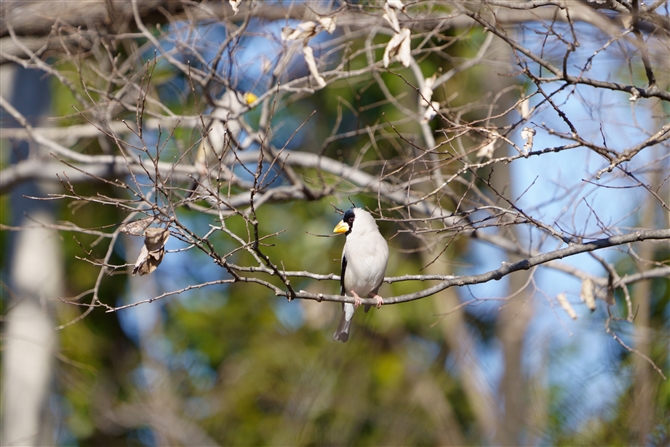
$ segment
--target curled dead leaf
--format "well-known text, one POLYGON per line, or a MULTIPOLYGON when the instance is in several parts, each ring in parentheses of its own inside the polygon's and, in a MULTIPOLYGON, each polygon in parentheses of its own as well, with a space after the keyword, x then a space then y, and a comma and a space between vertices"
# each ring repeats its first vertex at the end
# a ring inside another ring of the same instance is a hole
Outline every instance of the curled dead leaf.
POLYGON ((302 40, 308 40, 319 32, 317 29, 317 24, 312 21, 308 21, 298 24, 296 28, 286 27, 282 28, 281 36, 283 41, 302 40))
POLYGON ((144 244, 136 261, 132 274, 134 275, 138 273, 142 276, 152 273, 161 263, 165 252, 165 244, 169 238, 169 230, 162 228, 148 228, 145 232, 145 237, 144 244))
POLYGON ((420 103, 425 106, 431 103, 432 96, 434 92, 433 90, 433 86, 435 83, 437 77, 437 73, 435 73, 431 76, 424 79, 423 85, 420 90, 420 103))
POLYGON ((421 122, 426 123, 431 120, 437 115, 437 111, 439 111, 440 106, 439 102, 434 101, 429 105, 424 112, 421 122))
POLYGON ((151 216, 125 223, 119 226, 119 231, 128 234, 135 236, 140 236, 144 235, 145 229, 154 222, 155 218, 151 216))
POLYGON ((524 144, 524 150, 526 154, 531 151, 533 147, 534 137, 536 133, 535 129, 527 127, 524 127, 521 132, 521 135, 522 139, 526 140, 524 144))
POLYGON ((580 296, 581 299, 587 306, 592 312, 596 310, 596 304, 594 290, 594 284, 592 278, 586 278, 582 283, 581 291, 580 296))
POLYGON ((165 244, 169 238, 169 230, 162 228, 150 228, 145 231, 145 245, 151 253, 164 247, 165 244))
POLYGON ((405 10, 405 6, 402 2, 401 0, 386 0, 386 2, 385 6, 387 6, 394 9, 403 11, 405 10))
POLYGON ((577 320, 577 315, 576 313, 567 299, 566 295, 563 293, 559 293, 557 296, 557 300, 561 307, 565 310, 569 317, 573 319, 573 320, 577 320))
POLYGON ((336 18, 334 17, 330 17, 325 16, 321 17, 318 17, 317 20, 323 29, 324 30, 330 34, 332 34, 334 31, 336 27, 336 18))
POLYGON ((390 26, 397 35, 400 31, 399 21, 396 14, 395 10, 387 3, 384 7, 384 13, 382 17, 388 22, 390 26))
POLYGON ((411 61, 411 33, 409 29, 403 27, 400 32, 394 35, 387 45, 383 57, 383 61, 384 67, 388 67, 392 57, 397 57, 403 66, 408 67, 411 61))
POLYGON ((239 11, 239 7, 241 3, 242 0, 229 0, 229 4, 233 10, 235 16, 239 11))

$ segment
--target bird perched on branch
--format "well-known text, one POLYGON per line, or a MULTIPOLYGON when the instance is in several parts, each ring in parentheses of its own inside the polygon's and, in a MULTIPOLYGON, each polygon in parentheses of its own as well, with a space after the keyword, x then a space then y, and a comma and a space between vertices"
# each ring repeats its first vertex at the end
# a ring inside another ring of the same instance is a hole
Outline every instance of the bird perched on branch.
POLYGON ((191 192, 189 196, 193 194, 197 188, 199 181, 209 176, 210 170, 227 169, 218 164, 226 152, 237 143, 242 129, 241 119, 239 115, 243 112, 244 108, 249 106, 259 98, 253 93, 243 93, 230 89, 214 102, 215 107, 211 114, 211 118, 206 125, 205 134, 197 150, 194 164, 198 172, 198 178, 190 188, 191 192))
MULTIPOLYGON (((370 213, 360 208, 351 208, 344 213, 343 220, 333 229, 334 233, 346 234, 346 240, 343 250, 341 264, 341 294, 355 298, 355 304, 343 303, 343 313, 336 331, 334 335, 334 339, 344 342, 348 340, 351 323, 355 309, 361 304, 361 297, 370 297, 376 299, 378 309, 383 303, 383 298, 377 294, 382 283, 387 265, 389 252, 387 242, 380 233, 377 224, 370 213)), ((364 310, 368 311, 370 306, 366 305, 364 310)))

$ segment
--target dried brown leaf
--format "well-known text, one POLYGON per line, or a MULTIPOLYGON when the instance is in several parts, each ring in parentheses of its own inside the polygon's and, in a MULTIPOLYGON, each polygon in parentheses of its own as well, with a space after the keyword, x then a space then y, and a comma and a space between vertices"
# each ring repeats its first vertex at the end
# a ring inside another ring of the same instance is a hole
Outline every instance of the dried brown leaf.
POLYGON ((119 228, 119 231, 128 234, 135 236, 140 236, 144 235, 144 232, 147 227, 152 224, 155 218, 151 216, 122 224, 119 228))
POLYGON ((573 320, 577 320, 577 315, 573 308, 567 299, 566 295, 563 293, 559 293, 557 296, 557 300, 560 305, 573 320))
POLYGON ((136 261, 132 274, 134 275, 139 272, 140 277, 151 273, 161 264, 165 251, 164 246, 169 238, 169 230, 162 228, 148 228, 145 232, 145 242, 136 261))
POLYGON ((581 291, 580 296, 581 299, 587 306, 592 312, 596 310, 596 304, 594 292, 594 283, 590 278, 586 278, 582 283, 581 291))

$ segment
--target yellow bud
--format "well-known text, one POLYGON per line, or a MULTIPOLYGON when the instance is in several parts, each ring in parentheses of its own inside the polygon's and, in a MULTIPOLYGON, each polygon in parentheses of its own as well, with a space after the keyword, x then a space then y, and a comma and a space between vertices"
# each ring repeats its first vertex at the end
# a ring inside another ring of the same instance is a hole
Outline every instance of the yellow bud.
POLYGON ((255 94, 251 92, 248 92, 244 94, 244 99, 248 106, 255 102, 258 98, 255 94))

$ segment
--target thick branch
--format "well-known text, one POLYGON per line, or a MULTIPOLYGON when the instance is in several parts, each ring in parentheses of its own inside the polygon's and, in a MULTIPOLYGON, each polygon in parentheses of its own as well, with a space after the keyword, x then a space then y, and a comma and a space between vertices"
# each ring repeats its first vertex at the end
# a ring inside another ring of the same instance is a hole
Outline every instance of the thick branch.
MULTIPOLYGON (((571 244, 565 248, 538 255, 513 263, 504 263, 500 268, 484 273, 476 275, 456 276, 447 279, 434 286, 415 293, 392 297, 384 298, 384 304, 396 304, 425 298, 452 286, 461 286, 478 284, 500 279, 514 272, 525 270, 559 259, 606 248, 647 240, 663 240, 670 239, 670 229, 662 230, 644 230, 597 240, 581 244, 571 244)), ((295 298, 299 298, 320 301, 329 301, 354 303, 353 298, 334 295, 317 294, 301 291, 295 294, 295 298)), ((375 299, 367 298, 362 300, 362 304, 376 305, 375 299)), ((276 295, 289 297, 287 292, 281 292, 276 295)))

